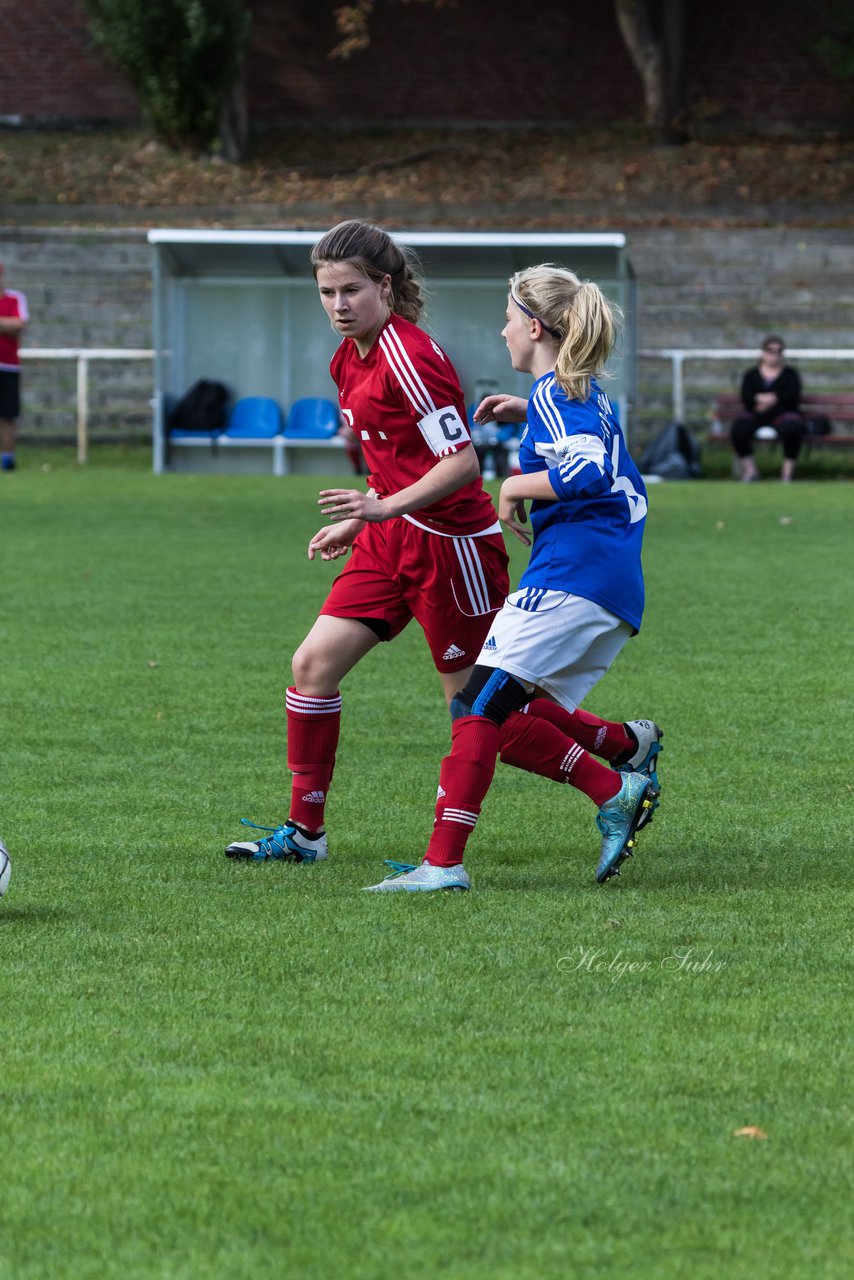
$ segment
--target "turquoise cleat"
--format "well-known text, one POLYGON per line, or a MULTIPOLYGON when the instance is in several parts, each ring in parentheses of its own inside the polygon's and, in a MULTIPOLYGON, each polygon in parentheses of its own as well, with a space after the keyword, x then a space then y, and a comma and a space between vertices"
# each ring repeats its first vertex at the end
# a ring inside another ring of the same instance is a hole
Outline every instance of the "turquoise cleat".
POLYGON ((624 727, 635 743, 634 749, 616 761, 612 761, 612 767, 623 773, 645 773, 652 781, 656 789, 656 795, 651 809, 645 810, 638 825, 638 831, 651 822, 655 811, 659 807, 660 784, 657 772, 657 758, 662 749, 660 741, 664 732, 652 721, 643 719, 624 723, 624 727))
POLYGON ((619 874, 619 869, 623 862, 634 853, 637 832, 645 814, 649 821, 660 791, 650 777, 643 773, 625 773, 620 791, 600 809, 596 822, 602 836, 600 856, 595 876, 597 883, 602 884, 610 877, 619 874))

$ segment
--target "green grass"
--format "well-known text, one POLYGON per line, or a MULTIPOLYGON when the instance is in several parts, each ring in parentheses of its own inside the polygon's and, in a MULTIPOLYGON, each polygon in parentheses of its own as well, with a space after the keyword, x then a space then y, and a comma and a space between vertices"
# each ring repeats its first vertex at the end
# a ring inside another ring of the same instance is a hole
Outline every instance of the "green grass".
POLYGON ((343 736, 329 816, 333 857, 319 868, 232 865, 221 854, 242 815, 273 823, 286 809, 282 708, 291 652, 312 620, 335 566, 308 565, 302 548, 317 524, 314 481, 152 475, 118 461, 82 471, 58 461, 0 477, 3 768, 0 827, 13 857, 13 883, 0 911, 4 987, 0 1025, 0 1276, 3 1280, 347 1278, 726 1280, 849 1276, 850 1078, 845 1060, 854 706, 850 678, 851 486, 699 483, 655 487, 645 549, 649 602, 645 626, 588 702, 606 716, 653 715, 666 727, 662 807, 619 883, 594 886, 597 839, 590 802, 571 790, 501 768, 466 859, 476 887, 471 895, 378 898, 358 891, 380 877, 382 856, 417 856, 425 845, 447 725, 437 681, 416 630, 374 652, 346 684, 343 736), (762 1127, 766 1141, 731 1136, 745 1125, 762 1127))

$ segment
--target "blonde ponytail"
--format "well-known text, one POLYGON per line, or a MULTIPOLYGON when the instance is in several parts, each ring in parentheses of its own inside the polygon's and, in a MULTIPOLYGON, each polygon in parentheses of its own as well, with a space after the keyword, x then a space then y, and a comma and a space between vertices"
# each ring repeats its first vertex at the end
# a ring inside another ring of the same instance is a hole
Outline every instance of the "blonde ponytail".
POLYGON ((591 282, 579 283, 572 304, 565 310, 562 327, 565 335, 561 341, 555 368, 555 378, 571 399, 585 401, 589 398, 591 378, 601 375, 614 346, 616 338, 616 326, 612 308, 598 286, 591 282))

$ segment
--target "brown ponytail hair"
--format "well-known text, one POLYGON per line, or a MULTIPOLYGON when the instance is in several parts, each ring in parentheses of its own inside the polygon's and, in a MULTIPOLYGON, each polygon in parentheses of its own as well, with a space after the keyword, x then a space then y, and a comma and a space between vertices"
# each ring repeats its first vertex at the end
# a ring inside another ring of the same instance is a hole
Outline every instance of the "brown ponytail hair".
POLYGON ((617 319, 621 313, 615 305, 610 303, 595 283, 580 281, 572 271, 552 264, 543 264, 517 272, 510 280, 510 290, 560 343, 555 369, 555 379, 570 398, 583 402, 589 398, 591 378, 603 376, 605 365, 615 345, 617 319))
POLYGON ((418 322, 425 306, 421 284, 417 275, 418 265, 413 255, 403 248, 382 228, 357 220, 350 220, 337 224, 312 247, 310 258, 315 277, 320 266, 331 263, 350 262, 369 279, 378 285, 387 274, 391 279, 390 305, 392 312, 414 323, 418 322))

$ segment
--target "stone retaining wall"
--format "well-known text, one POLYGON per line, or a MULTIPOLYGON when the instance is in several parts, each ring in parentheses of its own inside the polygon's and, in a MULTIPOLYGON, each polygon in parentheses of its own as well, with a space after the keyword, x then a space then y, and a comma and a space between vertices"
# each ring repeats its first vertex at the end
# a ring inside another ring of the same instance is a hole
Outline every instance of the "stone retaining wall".
MULTIPOLYGON (((640 347, 753 347, 769 331, 781 332, 791 347, 854 346, 854 245, 845 230, 790 228, 760 229, 648 229, 630 232, 630 254, 638 280, 640 347)), ((0 252, 6 264, 6 283, 27 293, 32 319, 25 342, 30 347, 147 347, 151 345, 150 253, 143 230, 123 229, 85 231, 55 228, 0 228, 0 252)), ((151 368, 143 362, 114 362, 90 365, 91 434, 133 437, 150 432, 151 368)), ((73 437, 75 425, 75 368, 73 363, 54 364, 31 362, 25 370, 25 409, 21 432, 73 437)), ((737 387, 744 362, 710 362, 687 369, 686 419, 699 429, 707 423, 715 391, 737 387)), ((639 367, 639 402, 635 422, 639 439, 651 434, 670 417, 670 369, 666 362, 644 360, 639 367)), ((848 364, 804 365, 803 375, 813 389, 854 389, 854 367, 848 364)))

